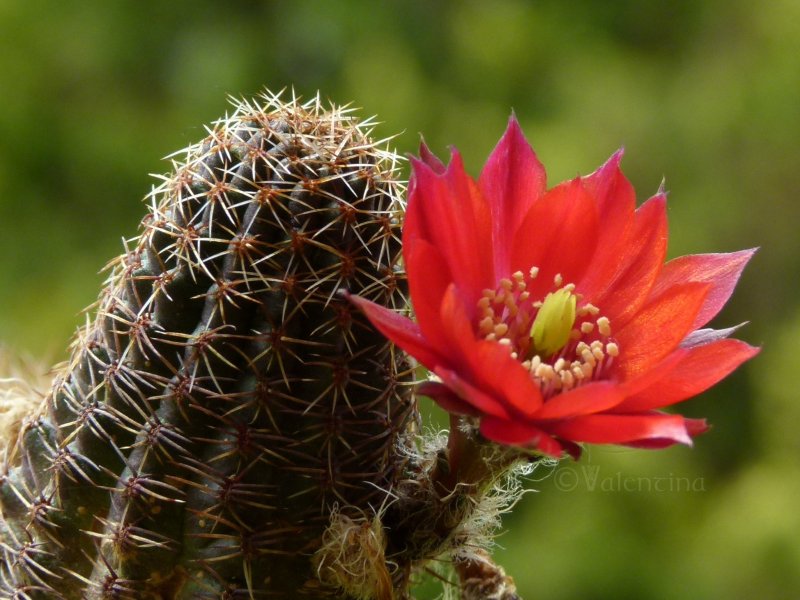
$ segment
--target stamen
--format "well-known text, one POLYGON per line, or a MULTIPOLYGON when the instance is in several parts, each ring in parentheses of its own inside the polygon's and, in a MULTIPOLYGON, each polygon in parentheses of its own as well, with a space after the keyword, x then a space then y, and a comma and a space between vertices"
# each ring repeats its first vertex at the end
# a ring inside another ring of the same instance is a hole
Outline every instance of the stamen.
POLYGON ((601 335, 605 337, 610 336, 611 332, 610 323, 609 319, 604 316, 597 319, 597 323, 598 329, 601 335))
POLYGON ((546 400, 554 395, 606 377, 610 366, 621 352, 618 344, 611 339, 611 324, 608 317, 600 316, 600 309, 591 303, 582 304, 583 296, 577 292, 575 283, 564 283, 564 276, 558 272, 553 278, 554 290, 539 298, 532 298, 528 288, 539 273, 538 267, 531 267, 527 274, 522 271, 517 271, 499 281, 496 288, 483 290, 477 302, 476 325, 477 333, 485 340, 497 343, 507 348, 512 359, 517 360, 538 386, 546 400))
POLYGON ((480 321, 479 326, 480 329, 484 334, 492 331, 494 324, 494 319, 490 316, 486 316, 480 321))
POLYGON ((495 335, 499 338, 503 337, 507 333, 509 329, 508 325, 505 323, 500 323, 495 325, 493 330, 495 335))
POLYGON ((563 370, 560 374, 562 384, 565 389, 571 389, 574 387, 575 381, 574 377, 571 371, 567 370, 563 370))
POLYGON ((582 316, 587 315, 596 316, 599 312, 599 308, 590 303, 589 303, 579 308, 579 314, 582 316))

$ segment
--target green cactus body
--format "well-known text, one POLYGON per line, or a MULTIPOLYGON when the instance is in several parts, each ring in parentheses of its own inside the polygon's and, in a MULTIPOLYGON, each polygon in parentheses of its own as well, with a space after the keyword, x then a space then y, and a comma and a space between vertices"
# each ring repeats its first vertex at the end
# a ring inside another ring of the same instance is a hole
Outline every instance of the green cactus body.
POLYGON ((396 157, 369 140, 369 122, 358 123, 347 110, 264 95, 258 102, 238 102, 232 115, 215 123, 206 139, 173 161, 174 170, 149 197, 150 210, 139 235, 113 263, 93 321, 77 335, 68 364, 60 372, 39 414, 24 425, 14 452, 8 456, 0 487, 3 597, 167 599, 321 597, 337 593, 316 581, 312 559, 333 511, 379 510, 404 469, 404 453, 397 450, 416 425, 416 408, 411 393, 412 367, 338 293, 344 288, 401 311, 406 305, 398 235, 403 205, 395 178, 396 157))

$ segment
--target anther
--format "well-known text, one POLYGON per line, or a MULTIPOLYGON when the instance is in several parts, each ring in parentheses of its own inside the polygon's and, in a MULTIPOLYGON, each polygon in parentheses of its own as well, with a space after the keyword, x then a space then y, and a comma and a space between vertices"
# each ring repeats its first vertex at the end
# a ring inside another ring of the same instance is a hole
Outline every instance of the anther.
POLYGON ((599 308, 590 303, 588 303, 582 307, 582 310, 585 311, 585 314, 589 314, 593 316, 595 316, 600 313, 599 312, 599 308))
POLYGON ((612 357, 617 357, 619 354, 619 348, 617 344, 613 342, 607 343, 605 348, 608 355, 612 357))
POLYGON ((597 323, 598 329, 601 335, 607 337, 611 334, 610 322, 607 317, 601 317, 597 319, 597 323))
POLYGON ((596 364, 597 360, 595 356, 591 350, 587 348, 581 352, 581 357, 584 363, 589 365, 592 369, 596 364))
POLYGON ((567 389, 571 389, 574 385, 575 381, 572 372, 568 370, 560 372, 560 376, 563 386, 567 389))
POLYGON ((591 333, 594 329, 594 324, 590 322, 586 321, 582 323, 580 328, 582 333, 587 334, 591 333))
POLYGON ((485 335, 489 333, 493 330, 494 326, 494 321, 491 316, 487 316, 481 320, 479 324, 479 329, 481 334, 485 335))

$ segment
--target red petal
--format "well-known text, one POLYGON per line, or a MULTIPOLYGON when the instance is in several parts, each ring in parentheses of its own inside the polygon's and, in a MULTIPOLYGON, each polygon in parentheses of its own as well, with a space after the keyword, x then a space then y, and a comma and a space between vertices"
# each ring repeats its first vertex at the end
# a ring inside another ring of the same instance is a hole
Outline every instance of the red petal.
POLYGON ((577 442, 621 444, 660 443, 669 444, 678 442, 691 445, 691 438, 684 416, 651 413, 642 415, 617 415, 599 414, 581 416, 548 425, 548 431, 560 437, 577 442))
POLYGON ((586 294, 585 301, 599 306, 602 314, 610 318, 615 326, 620 327, 634 315, 646 300, 659 273, 663 266, 667 245, 667 236, 666 199, 662 194, 650 199, 636 210, 632 227, 627 240, 619 240, 615 246, 618 252, 618 261, 619 267, 616 278, 608 283, 607 287, 595 296, 587 294, 582 287, 578 290, 586 294))
MULTIPOLYGON (((654 438, 656 439, 641 440, 624 444, 631 447, 649 449, 661 449, 672 445, 680 441, 667 438, 654 438)), ((705 419, 690 419, 684 418, 684 425, 690 437, 694 437, 706 432, 709 428, 705 419)))
POLYGON ((627 325, 618 331, 614 330, 614 320, 611 324, 614 336, 619 345, 621 354, 616 364, 616 371, 623 380, 629 380, 646 373, 677 348, 688 332, 707 294, 708 284, 698 283, 688 283, 674 286, 664 293, 648 302, 627 325))
POLYGON ((534 448, 554 457, 560 457, 563 452, 562 446, 549 435, 534 425, 517 420, 509 420, 490 417, 485 417, 481 420, 480 429, 481 434, 488 439, 504 444, 534 448))
POLYGON ((618 405, 624 398, 617 385, 609 382, 597 382, 582 386, 568 392, 562 393, 544 402, 541 408, 535 414, 536 420, 560 419, 569 418, 581 415, 605 411, 618 405))
POLYGON ((743 269, 754 253, 755 248, 738 252, 682 256, 671 261, 666 264, 653 289, 653 295, 657 294, 676 284, 688 282, 702 282, 711 284, 706 301, 697 316, 692 329, 700 328, 711 320, 721 309, 730 297, 743 269))
POLYGON ((471 355, 475 352, 477 341, 468 309, 464 303, 463 294, 460 294, 455 284, 451 283, 446 289, 439 307, 439 323, 442 334, 443 343, 447 349, 447 353, 452 359, 451 364, 460 365, 459 371, 469 372, 471 355))
POLYGON ((635 191, 620 169, 619 164, 623 153, 621 149, 616 153, 599 169, 591 175, 583 179, 583 183, 588 192, 595 198, 601 218, 596 249, 591 259, 591 266, 581 282, 576 282, 582 293, 588 296, 595 296, 599 290, 605 289, 614 278, 620 267, 620 240, 626 240, 633 225, 634 215, 636 206, 635 191))
POLYGON ((491 207, 495 256, 495 273, 509 274, 509 240, 513 239, 516 230, 533 202, 543 195, 546 189, 546 177, 545 170, 525 138, 516 118, 512 114, 507 129, 485 164, 478 181, 479 188, 491 207))
POLYGON ((470 365, 473 371, 472 376, 476 382, 482 389, 489 390, 503 399, 504 403, 520 415, 530 417, 537 413, 543 403, 540 389, 532 380, 528 372, 523 368, 519 362, 511 357, 508 349, 495 342, 479 341, 474 350, 470 354, 470 365))
POLYGON ((597 207, 593 197, 588 194, 579 178, 561 184, 549 191, 531 207, 514 237, 511 254, 511 271, 520 270, 526 274, 532 266, 539 267, 539 276, 529 288, 535 299, 553 288, 553 277, 559 272, 566 283, 579 281, 589 265, 596 245, 598 224, 597 207))
POLYGON ((706 390, 728 375, 741 364, 758 353, 759 349, 738 340, 724 339, 707 345, 680 350, 680 360, 674 362, 665 370, 659 367, 654 370, 660 374, 647 387, 624 400, 615 410, 629 412, 648 410, 668 406, 696 395, 706 390))
POLYGON ((453 414, 473 416, 476 417, 481 415, 481 411, 476 407, 461 398, 449 387, 440 383, 429 381, 418 386, 416 394, 430 397, 442 408, 449 413, 453 414))
POLYGON ((436 173, 441 175, 446 171, 446 167, 442 161, 437 156, 433 154, 422 139, 420 143, 419 155, 420 159, 432 169, 436 173))
MULTIPOLYGON (((488 415, 505 419, 510 418, 508 410, 494 397, 482 391, 463 379, 459 374, 454 371, 444 368, 438 368, 434 370, 435 374, 441 378, 444 385, 453 391, 453 393, 465 403, 472 407, 481 415, 488 415)), ((441 406, 446 410, 448 410, 447 406, 441 406)), ((435 396, 433 400, 438 400, 435 396)))
POLYGON ((440 317, 443 329, 450 349, 451 365, 458 365, 452 369, 459 373, 460 377, 484 393, 494 398, 509 410, 515 411, 522 415, 529 416, 534 414, 543 402, 540 390, 519 362, 511 357, 509 349, 495 342, 476 339, 473 327, 466 312, 457 290, 451 285, 447 290, 442 301, 440 317))
POLYGON ((440 308, 444 294, 452 279, 449 269, 437 248, 423 239, 415 239, 404 250, 404 256, 408 277, 409 289, 416 318, 420 328, 429 343, 443 354, 447 354, 448 344, 442 333, 440 308))
POLYGON ((403 232, 403 248, 410 248, 416 239, 421 238, 438 248, 454 279, 462 289, 477 300, 482 289, 494 287, 492 260, 491 218, 488 205, 481 195, 474 181, 465 174, 460 155, 454 152, 450 165, 443 175, 439 175, 427 164, 417 159, 412 159, 414 184, 410 195, 403 232))
POLYGON ((355 295, 346 295, 350 301, 363 311, 374 327, 395 344, 417 359, 421 363, 429 369, 433 369, 439 364, 447 364, 430 345, 421 332, 418 326, 409 319, 391 310, 355 295))

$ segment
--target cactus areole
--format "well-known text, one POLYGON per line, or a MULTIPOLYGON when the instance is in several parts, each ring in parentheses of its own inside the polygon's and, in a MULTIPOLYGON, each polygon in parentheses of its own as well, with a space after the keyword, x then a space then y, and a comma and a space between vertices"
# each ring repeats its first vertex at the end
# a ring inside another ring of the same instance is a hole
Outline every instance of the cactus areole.
POLYGON ((399 238, 403 186, 396 181, 397 157, 370 140, 370 121, 358 122, 347 109, 323 107, 318 98, 303 104, 266 93, 256 101, 236 101, 233 114, 212 124, 204 140, 173 156, 173 171, 151 192, 140 234, 112 264, 91 322, 77 334, 68 363, 60 371, 39 413, 24 424, 0 479, 2 571, 0 594, 4 598, 100 598, 157 599, 349 597, 321 581, 313 559, 334 513, 355 523, 370 521, 387 502, 405 467, 404 441, 414 431, 417 412, 411 392, 412 368, 405 356, 383 338, 341 294, 343 289, 398 311, 406 306, 399 238))

